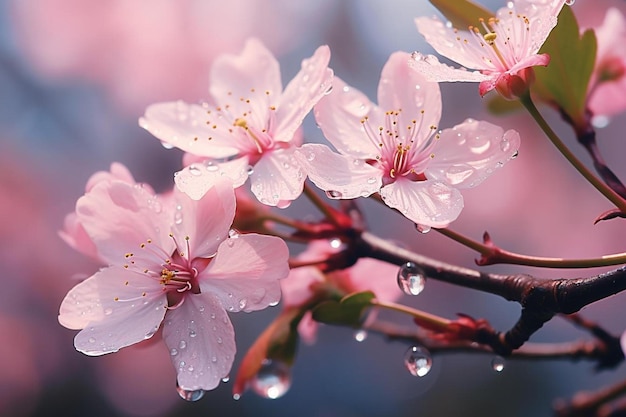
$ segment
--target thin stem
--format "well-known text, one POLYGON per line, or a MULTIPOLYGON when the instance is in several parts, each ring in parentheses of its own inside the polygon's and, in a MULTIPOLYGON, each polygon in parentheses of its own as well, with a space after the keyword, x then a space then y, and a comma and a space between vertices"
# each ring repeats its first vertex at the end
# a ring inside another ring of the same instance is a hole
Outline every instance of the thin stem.
POLYGON ((428 324, 430 330, 439 329, 444 332, 446 331, 451 323, 451 321, 435 315, 403 305, 391 302, 385 302, 374 299, 370 303, 378 307, 407 314, 419 320, 420 322, 428 324))
POLYGON ((623 198, 598 178, 575 156, 552 129, 540 113, 534 104, 529 94, 520 98, 521 102, 540 127, 555 146, 572 165, 578 170, 581 175, 618 208, 626 214, 626 200, 623 198))
POLYGON ((272 213, 265 213, 259 216, 259 220, 262 222, 268 222, 268 221, 288 226, 297 230, 302 231, 309 232, 312 230, 311 226, 307 223, 292 219, 278 214, 272 213))
POLYGON ((620 265, 626 263, 626 252, 601 256, 596 258, 576 259, 572 259, 545 257, 540 257, 515 253, 499 248, 492 244, 487 244, 479 242, 448 228, 432 229, 451 239, 483 255, 481 259, 477 260, 477 264, 482 266, 496 264, 512 264, 537 267, 573 269, 620 265))

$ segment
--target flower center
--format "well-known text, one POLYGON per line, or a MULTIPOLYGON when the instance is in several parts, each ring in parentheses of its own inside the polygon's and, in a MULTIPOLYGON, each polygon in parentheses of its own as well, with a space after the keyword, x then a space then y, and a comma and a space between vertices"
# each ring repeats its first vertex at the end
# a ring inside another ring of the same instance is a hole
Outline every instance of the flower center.
POLYGON ((424 171, 429 162, 434 156, 432 150, 439 136, 432 133, 438 128, 430 125, 427 132, 420 132, 426 128, 422 124, 424 117, 424 110, 421 110, 418 119, 413 119, 405 126, 401 126, 400 116, 402 109, 385 112, 384 125, 373 128, 368 117, 361 120, 365 132, 368 139, 377 146, 380 151, 375 160, 368 161, 371 165, 379 167, 384 172, 383 183, 388 184, 400 177, 408 178, 413 181, 420 181, 427 180, 424 171))
MULTIPOLYGON (((240 96, 237 100, 231 91, 226 94, 221 106, 213 107, 208 107, 206 124, 213 129, 223 134, 225 133, 233 139, 235 147, 241 150, 242 154, 260 154, 273 148, 275 144, 272 135, 275 124, 275 117, 276 107, 270 104, 271 91, 267 90, 264 94, 257 93, 256 89, 251 88, 249 97, 240 96)), ((212 140, 212 135, 207 139, 212 140)))
MULTIPOLYGON (((173 254, 168 253, 162 248, 153 244, 152 239, 140 244, 141 253, 126 253, 124 268, 141 272, 153 279, 158 280, 162 287, 162 291, 166 293, 168 301, 168 308, 173 309, 183 304, 186 293, 200 294, 200 289, 198 280, 199 268, 204 269, 210 260, 195 259, 191 258, 189 241, 189 237, 185 236, 185 245, 184 250, 172 233, 170 237, 175 243, 175 250, 173 254)), ((144 291, 142 297, 147 296, 144 291)))

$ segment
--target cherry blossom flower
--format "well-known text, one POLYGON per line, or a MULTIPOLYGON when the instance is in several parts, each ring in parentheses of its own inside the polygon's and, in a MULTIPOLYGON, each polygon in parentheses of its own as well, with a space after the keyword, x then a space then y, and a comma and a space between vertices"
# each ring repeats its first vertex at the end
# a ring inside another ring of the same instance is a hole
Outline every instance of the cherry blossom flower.
POLYGON ((219 182, 199 200, 193 200, 178 190, 164 200, 147 187, 120 181, 99 181, 76 204, 76 217, 96 247, 99 255, 109 265, 74 287, 66 296, 60 308, 59 321, 64 327, 81 330, 73 341, 77 350, 91 356, 103 355, 152 337, 163 324, 163 338, 170 352, 180 389, 190 391, 214 389, 229 372, 236 352, 233 328, 227 312, 260 310, 280 300, 280 280, 288 274, 288 249, 280 238, 253 234, 237 235, 229 232, 235 211, 234 191, 229 181, 219 182))
POLYGON ((534 77, 532 66, 547 66, 551 58, 546 54, 537 53, 557 23, 557 18, 565 0, 518 0, 507 3, 506 7, 499 9, 494 17, 481 21, 481 27, 470 26, 467 31, 460 31, 436 17, 431 18, 420 17, 415 20, 419 31, 430 45, 440 54, 460 64, 465 68, 455 68, 439 62, 435 56, 415 53, 410 63, 413 68, 422 73, 431 81, 450 81, 479 82, 479 92, 481 96, 494 89, 508 99, 523 94, 534 77), (466 68, 474 70, 469 72, 466 68))
POLYGON ((216 59, 212 68, 210 93, 213 104, 197 105, 181 102, 156 104, 149 107, 139 124, 164 142, 204 159, 205 163, 193 163, 175 177, 176 185, 194 199, 198 199, 222 176, 230 177, 235 187, 241 186, 250 176, 252 191, 260 202, 272 206, 284 207, 301 194, 306 173, 294 154, 301 141, 300 127, 304 118, 321 97, 330 90, 333 73, 327 66, 330 58, 330 49, 326 46, 319 47, 312 57, 303 61, 301 70, 283 91, 278 62, 260 41, 251 38, 240 55, 224 55, 216 59))
POLYGON ((589 86, 588 109, 596 116, 611 116, 621 112, 626 108, 626 21, 621 11, 616 8, 610 8, 606 13, 602 26, 595 28, 598 46, 594 71, 589 86))
POLYGON ((463 198, 458 189, 475 186, 516 155, 519 144, 519 134, 512 130, 504 132, 502 128, 483 121, 468 120, 452 128, 438 132, 437 127, 441 114, 441 98, 438 84, 426 81, 420 73, 411 70, 407 64, 409 54, 397 52, 391 56, 383 69, 378 89, 379 105, 372 103, 360 92, 335 77, 333 92, 322 100, 315 108, 316 120, 326 137, 341 154, 334 153, 323 144, 305 144, 300 153, 302 160, 308 161, 309 178, 332 198, 354 198, 379 192, 385 203, 418 224, 430 227, 444 227, 457 218, 463 206, 463 198))
MULTIPOLYGON (((307 266, 291 269, 288 278, 281 281, 283 297, 282 303, 285 309, 304 306, 311 303, 316 298, 319 291, 330 291, 344 295, 364 291, 372 291, 380 301, 396 301, 402 294, 396 283, 395 277, 398 266, 370 258, 360 258, 351 268, 326 272, 315 266, 307 266)), ((339 251, 340 247, 333 245, 327 239, 310 242, 307 249, 296 258, 300 261, 314 261, 319 260, 339 251)), ((310 312, 307 312, 299 323, 298 328, 299 335, 305 342, 311 344, 315 342, 319 324, 312 319, 310 312)), ((372 319, 375 315, 369 314, 368 320, 372 319)))

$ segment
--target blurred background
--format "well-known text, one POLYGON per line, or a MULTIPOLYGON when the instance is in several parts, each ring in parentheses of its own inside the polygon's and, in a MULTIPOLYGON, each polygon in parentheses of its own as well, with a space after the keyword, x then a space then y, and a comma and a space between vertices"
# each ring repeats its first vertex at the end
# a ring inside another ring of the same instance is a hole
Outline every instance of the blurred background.
MULTIPOLYGON (((90 175, 116 161, 126 164, 137 179, 163 191, 172 185, 172 173, 180 168, 182 152, 165 149, 136 123, 148 103, 180 99, 197 102, 207 98, 209 65, 218 53, 240 51, 247 36, 259 37, 280 59, 284 84, 297 73, 301 61, 322 44, 330 45, 334 72, 374 100, 379 74, 389 54, 397 50, 432 52, 415 29, 413 17, 437 13, 426 0, 231 0, 227 2, 208 0, 109 0, 0 0, 0 263, 2 267, 0 301, 0 415, 9 417, 80 416, 309 416, 549 416, 552 401, 625 378, 624 367, 597 373, 589 362, 507 360, 503 372, 494 372, 489 355, 435 355, 432 371, 423 378, 412 377, 402 364, 407 345, 372 334, 359 343, 351 330, 324 326, 314 346, 302 345, 292 373, 292 389, 279 400, 266 400, 249 391, 238 401, 232 400, 231 383, 225 383, 196 403, 185 403, 175 391, 175 375, 163 342, 147 342, 104 357, 89 358, 73 350, 73 332, 57 324, 58 306, 68 290, 99 267, 65 245, 57 234, 90 175)), ((593 225, 596 216, 611 206, 578 176, 522 111, 499 117, 488 113, 475 85, 442 84, 444 112, 440 127, 451 127, 471 116, 519 130, 523 138, 519 157, 479 187, 465 192, 466 208, 452 228, 479 240, 486 229, 502 248, 528 254, 569 258, 590 257, 625 251, 626 224, 618 219, 593 225)), ((519 306, 496 297, 429 280, 423 293, 403 302, 453 319, 457 312, 488 319, 497 329, 508 330, 518 318, 519 306)), ((368 200, 360 203, 373 232, 419 252, 452 263, 473 267, 476 254, 434 232, 419 235, 406 219, 368 200)), ((624 131, 626 119, 617 114, 598 133, 599 146, 618 177, 626 179, 624 131)), ((239 352, 233 373, 242 355, 279 310, 278 306, 256 314, 233 314, 239 352)), ((615 335, 624 332, 624 293, 582 310, 585 317, 599 321, 615 335)), ((538 342, 565 341, 588 336, 557 317, 530 340, 538 342)), ((589 276, 604 270, 566 271, 491 265, 483 270, 503 273, 522 271, 545 277, 589 276)), ((584 161, 590 162, 556 112, 543 108, 547 118, 584 161)), ((601 22, 604 12, 596 1, 578 0, 575 6, 592 25, 601 22)), ((285 213, 302 219, 319 216, 307 202, 296 201, 285 213)), ((305 135, 308 141, 324 141, 313 120, 305 120, 305 135)), ((482 2, 495 11, 501 1, 482 2)))

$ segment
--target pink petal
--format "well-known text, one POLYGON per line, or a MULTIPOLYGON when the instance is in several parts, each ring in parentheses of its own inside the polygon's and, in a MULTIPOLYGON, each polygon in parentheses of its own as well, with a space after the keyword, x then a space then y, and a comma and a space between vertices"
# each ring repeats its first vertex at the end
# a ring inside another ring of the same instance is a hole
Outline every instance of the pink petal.
POLYGON ((382 184, 382 174, 380 170, 366 163, 362 160, 332 152, 327 146, 319 144, 304 144, 299 153, 300 157, 307 166, 309 178, 317 187, 332 194, 336 198, 350 199, 360 197, 366 197, 378 191, 382 184))
POLYGON ((331 93, 323 98, 314 108, 314 112, 317 124, 322 130, 325 136, 339 152, 361 159, 374 159, 380 151, 371 141, 366 138, 361 121, 370 113, 372 109, 376 108, 362 92, 348 85, 336 75, 333 80, 333 89, 331 93))
POLYGON ((96 247, 90 236, 87 233, 75 213, 70 213, 65 217, 64 224, 64 229, 58 232, 60 237, 72 248, 98 261, 102 261, 99 255, 96 247))
POLYGON ((235 215, 235 194, 230 181, 222 179, 215 184, 200 200, 193 200, 185 194, 179 191, 174 191, 174 198, 176 205, 172 230, 179 244, 183 244, 188 236, 189 252, 188 259, 199 257, 211 257, 216 253, 218 245, 227 237, 235 215))
POLYGON ((216 103, 221 106, 229 105, 229 112, 236 117, 243 117, 245 112, 255 121, 251 124, 260 129, 264 128, 272 105, 276 106, 282 92, 282 84, 279 64, 270 51, 258 40, 253 38, 247 41, 242 52, 238 55, 223 54, 217 57, 214 62, 210 75, 211 83, 210 92, 216 103))
MULTIPOLYGON (((522 53, 525 55, 536 54, 540 49, 551 31, 557 25, 557 17, 565 3, 565 0, 514 0, 514 15, 525 15, 529 22, 530 41, 527 50, 522 53)), ((512 9, 508 7, 498 9, 497 18, 506 22, 513 19, 510 14, 512 9)))
POLYGON ((618 81, 606 82, 597 85, 588 101, 588 107, 594 115, 611 116, 626 110, 626 77, 622 76, 618 81))
POLYGON ((285 89, 276 112, 276 120, 277 124, 274 137, 275 141, 290 141, 305 117, 313 107, 332 87, 333 71, 328 68, 330 57, 330 49, 326 46, 321 46, 315 52, 313 56, 302 61, 301 69, 285 89))
POLYGON ((195 200, 201 199, 207 191, 217 183, 227 179, 231 181, 234 188, 241 186, 248 179, 250 167, 247 155, 227 162, 207 161, 203 163, 193 163, 179 172, 175 173, 175 181, 177 188, 195 200))
POLYGON ((437 83, 429 82, 419 73, 409 68, 410 54, 402 52, 395 52, 389 58, 382 71, 378 89, 378 103, 380 108, 386 111, 399 111, 398 121, 399 127, 411 126, 413 120, 417 120, 420 127, 415 146, 417 146, 432 135, 431 126, 437 126, 441 117, 441 96, 439 87, 437 83))
POLYGON ((167 300, 158 280, 154 280, 141 272, 136 272, 119 267, 110 267, 102 270, 70 291, 63 301, 60 309, 59 322, 72 328, 84 325, 84 329, 75 336, 75 348, 86 355, 96 356, 112 352, 149 338, 157 331, 166 312, 167 300))
POLYGON ((539 54, 537 55, 531 55, 522 59, 513 66, 507 72, 511 74, 515 74, 525 68, 536 66, 547 66, 550 61, 550 56, 547 54, 539 54))
POLYGON ((110 167, 110 171, 99 171, 95 173, 91 176, 87 182, 86 186, 85 191, 88 192, 99 182, 109 182, 117 180, 131 184, 135 184, 136 182, 130 172, 123 164, 119 163, 112 163, 110 167))
POLYGON ((169 223, 161 199, 146 188, 117 181, 111 183, 101 182, 95 185, 93 189, 77 201, 76 212, 78 219, 91 239, 97 247, 99 255, 111 265, 124 265, 127 261, 125 255, 139 250, 142 243, 146 243, 149 238, 154 244, 168 251, 173 250, 173 243, 168 236, 169 230, 161 226, 169 223))
POLYGON ((296 147, 288 147, 290 148, 278 149, 264 153, 260 160, 255 164, 251 176, 251 190, 260 202, 267 205, 274 206, 286 201, 292 201, 298 198, 302 192, 304 181, 306 177, 306 172, 301 162, 295 155, 296 147))
POLYGON ((307 311, 299 322, 297 327, 299 335, 303 342, 309 345, 315 344, 319 326, 320 324, 313 320, 311 312, 307 311))
POLYGON ((422 75, 429 81, 438 82, 478 82, 490 79, 491 76, 483 74, 478 71, 470 71, 464 68, 455 68, 442 63, 433 55, 423 55, 419 53, 413 53, 412 58, 409 62, 409 66, 422 75))
MULTIPOLYGON (((437 17, 417 17, 415 21, 418 31, 423 35, 425 39, 439 54, 452 60, 467 68, 478 69, 487 68, 487 63, 483 60, 478 59, 485 54, 479 50, 480 47, 476 44, 470 38, 468 42, 457 41, 457 38, 467 38, 471 35, 466 31, 464 32, 448 26, 437 17)), ((451 81, 470 81, 468 80, 448 80, 451 81)))
POLYGON ((276 237, 253 234, 245 234, 228 240, 220 245, 216 256, 199 278, 201 290, 215 295, 226 309, 231 312, 243 310, 247 312, 263 309, 270 305, 278 302, 280 298, 280 285, 279 280, 285 278, 289 274, 288 262, 288 250, 285 242, 276 237))
POLYGON ((168 312, 163 328, 163 338, 169 349, 172 362, 177 373, 177 382, 181 388, 192 391, 200 389, 211 390, 218 386, 221 379, 227 376, 230 372, 236 351, 233 328, 229 318, 224 309, 212 294, 200 294, 198 295, 188 295, 181 306, 168 312))
POLYGON ((468 119, 463 123, 442 132, 434 152, 435 156, 426 170, 426 176, 430 179, 443 182, 455 187, 464 188, 477 185, 516 155, 520 144, 519 134, 512 130, 505 131, 500 127, 487 122, 468 119))
POLYGON ((442 183, 429 181, 415 182, 404 179, 400 179, 380 189, 380 194, 386 204, 391 207, 396 209, 406 217, 417 224, 432 227, 444 227, 457 218, 463 207, 463 198, 459 191, 442 183))
POLYGON ((146 109, 144 117, 139 120, 140 126, 165 143, 169 145, 197 155, 214 158, 224 158, 234 155, 239 152, 237 148, 233 146, 233 142, 228 130, 231 126, 226 122, 214 117, 209 119, 208 110, 201 106, 178 101, 153 104, 146 109), (216 128, 212 127, 217 123, 221 123, 216 128), (211 124, 206 123, 210 120, 211 124))
MULTIPOLYGON (((288 277, 280 281, 282 296, 281 303, 285 308, 295 306, 299 307, 310 301, 313 294, 311 288, 311 284, 325 282, 324 274, 316 267, 298 267, 290 270, 288 277)), ((321 255, 316 259, 324 259, 321 255)))

